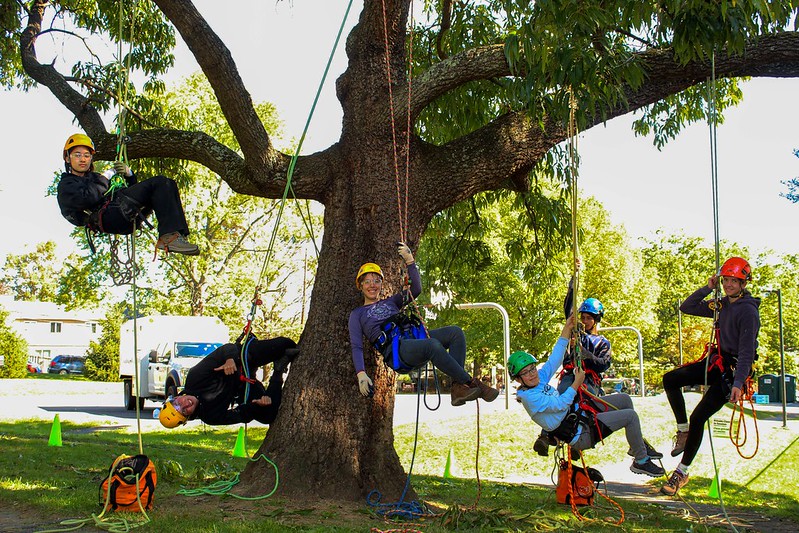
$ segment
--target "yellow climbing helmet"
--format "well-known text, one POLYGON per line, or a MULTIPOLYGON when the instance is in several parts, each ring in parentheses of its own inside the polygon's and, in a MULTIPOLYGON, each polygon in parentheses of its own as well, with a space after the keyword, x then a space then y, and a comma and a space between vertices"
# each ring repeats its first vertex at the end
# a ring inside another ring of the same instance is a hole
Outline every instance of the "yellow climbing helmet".
POLYGON ((359 282, 360 278, 364 275, 368 273, 374 273, 378 274, 383 279, 383 274, 380 266, 375 263, 365 263, 360 267, 356 276, 356 288, 360 289, 359 282))
POLYGON ((90 149, 90 151, 93 155, 95 152, 95 147, 93 142, 91 138, 84 134, 80 133, 77 133, 70 136, 65 143, 63 151, 63 157, 66 158, 72 148, 79 146, 84 146, 90 149))
POLYGON ((165 427, 170 429, 186 423, 187 417, 178 411, 174 406, 172 400, 167 400, 158 415, 160 423, 165 427))

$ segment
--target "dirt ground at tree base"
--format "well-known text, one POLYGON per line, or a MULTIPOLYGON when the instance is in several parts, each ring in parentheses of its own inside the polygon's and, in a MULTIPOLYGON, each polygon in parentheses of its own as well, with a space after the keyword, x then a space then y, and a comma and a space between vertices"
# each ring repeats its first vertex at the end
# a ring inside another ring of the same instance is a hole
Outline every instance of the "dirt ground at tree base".
MULTIPOLYGON (((257 502, 207 496, 192 499, 192 516, 207 516, 210 522, 234 523, 266 518, 294 527, 326 526, 362 530, 373 528, 384 530, 394 529, 401 524, 372 518, 369 510, 363 503, 321 500, 313 501, 283 500, 279 498, 257 502)), ((668 498, 658 494, 652 487, 632 484, 607 482, 607 491, 622 507, 625 500, 661 506, 667 512, 705 526, 730 529, 730 522, 739 532, 776 533, 796 533, 799 529, 799 522, 765 516, 754 509, 728 508, 726 517, 720 506, 687 502, 677 498, 668 498)), ((4 533, 29 533, 37 531, 59 529, 60 522, 68 518, 88 518, 84 517, 44 517, 21 505, 0 503, 0 530, 4 533)), ((629 526, 632 517, 628 517, 625 525, 629 526)), ((549 489, 553 487, 540 485, 549 489)))

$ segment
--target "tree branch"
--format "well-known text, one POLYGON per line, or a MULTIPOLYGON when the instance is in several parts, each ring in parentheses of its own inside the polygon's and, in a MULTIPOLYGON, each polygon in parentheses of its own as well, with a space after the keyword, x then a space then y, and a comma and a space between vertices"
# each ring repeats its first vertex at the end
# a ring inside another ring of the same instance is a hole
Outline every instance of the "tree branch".
POLYGON ((249 93, 246 88, 228 49, 206 22, 190 0, 153 0, 178 30, 212 86, 223 113, 228 121, 240 145, 245 158, 256 172, 273 169, 279 163, 280 155, 272 146, 268 134, 256 113, 249 93))
MULTIPOLYGON (((549 149, 567 138, 566 125, 553 123, 549 118, 543 117, 544 128, 522 113, 514 112, 503 115, 472 133, 439 147, 426 145, 421 149, 436 165, 427 160, 424 167, 439 169, 440 174, 430 180, 434 188, 427 192, 433 196, 435 190, 449 190, 449 197, 434 199, 432 209, 443 209, 453 204, 452 199, 462 200, 478 192, 496 189, 509 181, 517 190, 525 185, 524 178, 549 149)), ((653 103, 704 81, 711 75, 711 63, 696 62, 683 66, 677 65, 670 50, 650 50, 639 55, 648 75, 642 86, 636 89, 627 88, 627 102, 603 113, 598 110, 590 114, 588 128, 653 103)), ((799 34, 792 32, 762 36, 749 45, 742 56, 716 56, 716 77, 799 77, 799 34)), ((493 46, 462 53, 431 68, 414 88, 414 109, 420 109, 423 103, 464 82, 500 75, 509 75, 500 46, 493 46)))
POLYGON ((44 12, 51 3, 47 0, 34 0, 30 6, 27 25, 20 35, 20 48, 23 70, 37 82, 47 87, 60 102, 74 115, 81 126, 94 140, 100 144, 99 148, 113 150, 114 139, 108 135, 102 120, 97 110, 92 107, 84 96, 72 88, 53 66, 40 64, 36 56, 35 43, 38 36, 41 31, 44 12), (106 147, 105 142, 111 143, 106 147))

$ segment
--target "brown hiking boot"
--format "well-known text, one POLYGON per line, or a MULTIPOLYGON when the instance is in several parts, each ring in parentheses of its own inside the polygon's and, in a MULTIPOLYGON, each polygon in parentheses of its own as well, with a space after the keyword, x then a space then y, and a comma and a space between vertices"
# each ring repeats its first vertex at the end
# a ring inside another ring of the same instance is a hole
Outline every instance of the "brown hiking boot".
POLYGON ((480 387, 471 385, 471 382, 467 383, 457 383, 453 382, 451 389, 451 405, 456 406, 464 405, 468 401, 474 400, 481 396, 481 391, 480 387))
POLYGON ((487 402, 492 402, 497 398, 499 394, 498 390, 487 385, 480 379, 475 376, 470 383, 471 387, 477 386, 480 390, 480 398, 487 402))
POLYGON ((684 451, 687 440, 689 433, 688 431, 677 431, 677 432, 674 438, 674 446, 671 452, 671 456, 675 457, 679 455, 684 451))
POLYGON ((661 489, 661 493, 672 496, 678 492, 678 490, 687 484, 689 477, 687 473, 683 473, 676 469, 672 474, 668 481, 661 489))

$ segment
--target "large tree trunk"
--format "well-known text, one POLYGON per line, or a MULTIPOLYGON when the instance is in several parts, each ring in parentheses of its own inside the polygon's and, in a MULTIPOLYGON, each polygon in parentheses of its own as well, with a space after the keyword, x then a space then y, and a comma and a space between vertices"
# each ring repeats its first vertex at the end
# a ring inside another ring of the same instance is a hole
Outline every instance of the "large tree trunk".
MULTIPOLYGON (((404 228, 405 217, 400 215, 400 204, 404 204, 405 117, 396 117, 397 136, 392 136, 384 47, 375 47, 375 32, 383 23, 372 20, 380 11, 366 9, 347 43, 348 56, 359 58, 338 83, 338 93, 345 111, 342 139, 338 146, 338 167, 334 169, 325 201, 325 231, 308 320, 301 341, 301 352, 289 376, 280 413, 260 450, 276 461, 281 471, 281 490, 291 494, 313 494, 318 497, 361 500, 373 489, 379 490, 386 502, 398 499, 405 484, 405 474, 394 448, 393 421, 395 376, 370 349, 366 353, 366 371, 374 380, 376 392, 372 399, 363 398, 358 390, 347 326, 350 311, 364 302, 355 285, 355 275, 362 262, 378 262, 385 272, 384 296, 401 290, 403 264, 396 251, 395 243, 404 237, 413 248, 435 211, 433 197, 420 185, 427 182, 420 156, 412 158, 408 207, 408 228, 404 228), (395 141, 401 169, 397 177, 394 163, 395 141), (398 204, 398 178, 401 191, 398 204)), ((391 75, 395 88, 407 82, 402 69, 404 36, 407 8, 390 6, 396 16, 391 37, 392 57, 399 57, 391 75)), ((258 483, 265 469, 255 464, 242 476, 242 482, 258 483)))

